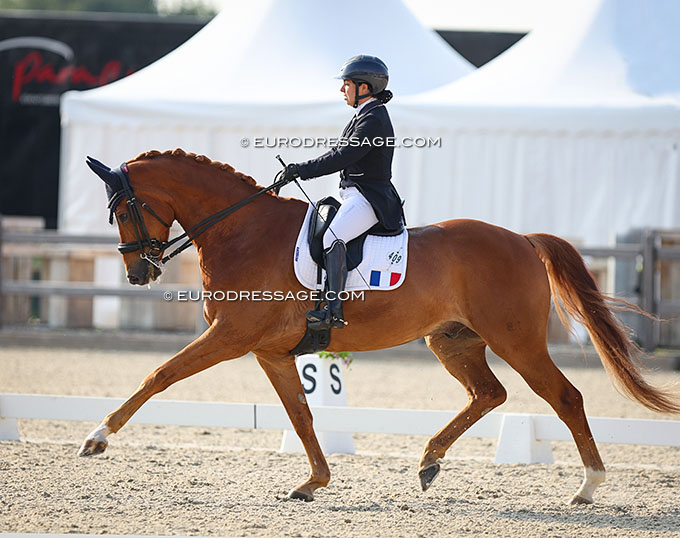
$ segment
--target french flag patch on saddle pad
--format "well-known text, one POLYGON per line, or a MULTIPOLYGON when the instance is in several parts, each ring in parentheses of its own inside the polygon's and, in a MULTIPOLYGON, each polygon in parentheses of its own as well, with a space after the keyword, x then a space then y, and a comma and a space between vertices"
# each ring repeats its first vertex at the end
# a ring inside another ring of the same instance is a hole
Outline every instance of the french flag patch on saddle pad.
POLYGON ((390 271, 386 271, 372 270, 370 275, 370 279, 369 283, 372 288, 389 288, 397 284, 401 279, 401 273, 394 272, 390 271))
MULTIPOLYGON (((387 237, 369 235, 365 240, 363 252, 363 259, 358 267, 349 272, 345 289, 349 291, 356 290, 379 290, 386 291, 398 288, 405 280, 407 263, 408 231, 404 230, 400 235, 387 237)), ((309 290, 323 289, 323 283, 325 279, 325 270, 321 283, 317 285, 317 265, 310 255, 308 243, 308 231, 310 216, 314 209, 310 204, 299 233, 294 252, 294 265, 295 273, 300 283, 309 290)))

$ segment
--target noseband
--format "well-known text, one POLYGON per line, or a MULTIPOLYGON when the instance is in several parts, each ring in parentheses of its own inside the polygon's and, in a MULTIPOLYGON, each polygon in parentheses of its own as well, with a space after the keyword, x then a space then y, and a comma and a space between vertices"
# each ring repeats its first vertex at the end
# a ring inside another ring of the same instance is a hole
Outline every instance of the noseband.
POLYGON ((191 245, 193 240, 215 224, 249 203, 259 196, 272 189, 277 191, 288 182, 283 178, 236 203, 206 218, 182 234, 168 241, 163 241, 150 237, 142 213, 141 209, 145 210, 164 226, 169 229, 170 225, 158 216, 147 204, 136 197, 130 183, 127 164, 125 163, 111 171, 120 179, 122 188, 113 194, 110 198, 107 206, 110 212, 111 223, 116 206, 125 196, 128 210, 135 231, 136 241, 119 243, 117 249, 122 254, 139 251, 141 258, 147 261, 159 269, 172 258, 180 253, 191 245), (166 256, 162 257, 164 251, 183 239, 187 240, 166 256))

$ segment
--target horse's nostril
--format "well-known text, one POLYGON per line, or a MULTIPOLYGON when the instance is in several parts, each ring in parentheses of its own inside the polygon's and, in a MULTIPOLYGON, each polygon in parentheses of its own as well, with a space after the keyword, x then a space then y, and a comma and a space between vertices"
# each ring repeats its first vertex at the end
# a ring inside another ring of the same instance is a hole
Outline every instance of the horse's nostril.
POLYGON ((139 283, 140 280, 138 276, 130 274, 129 273, 128 278, 130 284, 135 284, 139 283))

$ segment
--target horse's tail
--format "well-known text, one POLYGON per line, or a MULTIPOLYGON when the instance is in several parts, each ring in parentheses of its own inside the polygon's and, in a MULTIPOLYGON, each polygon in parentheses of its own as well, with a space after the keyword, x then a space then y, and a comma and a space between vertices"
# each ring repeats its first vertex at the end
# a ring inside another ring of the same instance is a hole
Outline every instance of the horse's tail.
POLYGON ((673 389, 653 387, 644 379, 640 362, 641 351, 629 335, 628 327, 614 316, 612 310, 632 310, 644 315, 652 317, 637 306, 620 299, 606 297, 602 294, 578 251, 565 240, 546 234, 531 234, 526 236, 532 244, 546 267, 554 304, 560 320, 569 329, 571 325, 565 311, 586 328, 607 372, 622 392, 651 410, 664 413, 680 413, 680 403, 673 389))

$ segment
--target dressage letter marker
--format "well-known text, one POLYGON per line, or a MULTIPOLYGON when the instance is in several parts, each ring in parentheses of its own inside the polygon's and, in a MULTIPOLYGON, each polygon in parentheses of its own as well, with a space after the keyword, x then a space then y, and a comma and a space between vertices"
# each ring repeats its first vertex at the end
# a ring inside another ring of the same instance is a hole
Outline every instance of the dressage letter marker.
MULTIPOLYGON (((342 367, 340 359, 322 359, 317 354, 299 355, 296 364, 308 404, 311 408, 323 406, 346 407, 347 402, 342 373, 342 367)), ((325 454, 338 453, 354 454, 354 447, 352 434, 343 432, 320 432, 316 433, 322 449, 325 454)), ((290 430, 284 430, 280 452, 304 452, 302 444, 296 433, 290 430)))

